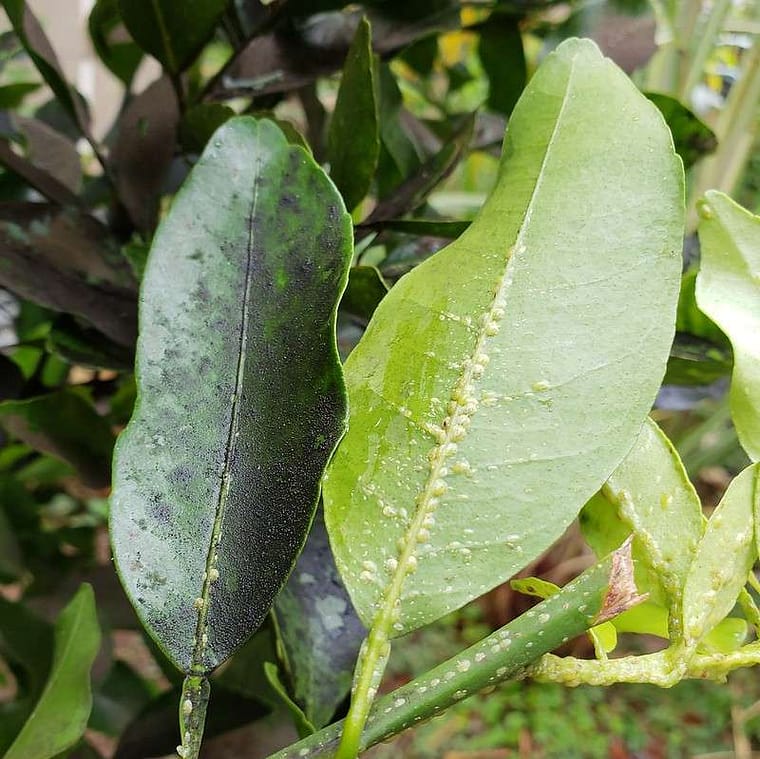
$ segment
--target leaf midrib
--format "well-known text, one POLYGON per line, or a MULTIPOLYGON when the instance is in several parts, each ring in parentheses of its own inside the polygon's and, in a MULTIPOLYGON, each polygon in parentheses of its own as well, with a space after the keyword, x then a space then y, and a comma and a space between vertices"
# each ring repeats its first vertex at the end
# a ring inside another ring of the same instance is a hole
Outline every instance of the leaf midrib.
MULTIPOLYGON (((473 351, 464 364, 464 369, 454 383, 451 398, 457 405, 456 410, 448 413, 440 428, 443 433, 438 444, 431 452, 440 451, 444 445, 455 443, 453 419, 461 414, 466 406, 454 397, 461 387, 464 391, 470 383, 478 381, 474 367, 488 337, 489 324, 499 320, 491 319, 511 284, 514 255, 524 249, 524 233, 530 223, 536 200, 540 193, 546 170, 571 92, 576 56, 570 62, 565 90, 552 133, 548 141, 535 184, 525 211, 524 218, 512 247, 508 250, 504 271, 499 280, 489 307, 483 313, 473 351)), ((410 568, 416 560, 416 552, 419 545, 418 539, 427 517, 433 513, 438 504, 435 500, 436 483, 446 481, 440 475, 444 466, 445 457, 434 456, 431 462, 430 473, 421 494, 421 498, 414 517, 404 537, 404 547, 398 555, 398 565, 387 588, 372 627, 379 627, 388 635, 395 621, 393 612, 401 595, 406 578, 411 573, 410 568)), ((477 411, 473 411, 469 416, 473 416, 477 411)))
POLYGON ((206 638, 208 626, 208 617, 213 583, 219 581, 219 577, 214 578, 213 573, 217 571, 217 550, 221 535, 221 531, 225 508, 231 482, 230 474, 232 457, 237 445, 236 431, 240 412, 243 380, 245 370, 246 346, 249 322, 249 311, 251 292, 254 225, 258 199, 259 177, 261 172, 262 158, 259 148, 260 140, 260 132, 257 128, 254 152, 256 159, 253 175, 253 191, 248 219, 249 224, 246 251, 246 258, 243 302, 233 400, 225 452, 225 457, 221 477, 221 485, 215 509, 215 517, 202 582, 201 607, 198 611, 198 619, 191 662, 191 671, 205 673, 204 659, 208 643, 206 638))

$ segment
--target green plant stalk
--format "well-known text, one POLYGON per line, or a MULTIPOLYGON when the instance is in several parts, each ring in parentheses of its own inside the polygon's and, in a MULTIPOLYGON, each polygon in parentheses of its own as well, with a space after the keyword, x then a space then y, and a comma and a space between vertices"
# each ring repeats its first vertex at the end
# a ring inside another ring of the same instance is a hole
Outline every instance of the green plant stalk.
POLYGON ((203 736, 207 709, 210 695, 210 685, 208 679, 201 675, 189 674, 184 678, 179 710, 179 719, 181 735, 181 743, 176 749, 177 755, 182 759, 197 759, 199 755, 203 736))
MULTIPOLYGON (((371 708, 357 748, 361 751, 441 712, 455 703, 482 690, 519 675, 532 663, 561 644, 643 600, 634 587, 630 541, 581 575, 555 595, 545 600, 501 629, 404 686, 377 700, 371 708)), ((272 755, 269 759, 293 759, 334 756, 344 728, 344 722, 338 722, 272 755)))
POLYGON ((562 658, 548 654, 526 670, 525 675, 537 681, 558 683, 571 687, 582 685, 606 686, 617 683, 645 683, 668 689, 684 679, 706 679, 722 682, 730 672, 739 668, 760 665, 760 642, 756 641, 735 651, 727 653, 705 654, 694 653, 689 649, 682 646, 675 646, 649 655, 624 657, 605 661, 583 660, 570 657, 562 658))

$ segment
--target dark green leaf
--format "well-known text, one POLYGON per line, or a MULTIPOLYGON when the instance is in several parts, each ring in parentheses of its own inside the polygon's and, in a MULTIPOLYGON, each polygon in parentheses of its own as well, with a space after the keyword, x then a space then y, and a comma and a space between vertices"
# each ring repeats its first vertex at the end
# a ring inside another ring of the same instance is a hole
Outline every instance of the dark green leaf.
MULTIPOLYGON (((471 221, 451 221, 420 218, 422 219, 398 219, 377 223, 375 227, 385 230, 389 230, 420 237, 436 237, 446 239, 455 239, 462 235, 470 225, 471 221)), ((368 228, 366 224, 357 225, 357 230, 362 231, 368 228)))
POLYGON ((380 143, 379 136, 378 110, 370 25, 366 18, 362 18, 346 59, 328 136, 328 156, 331 176, 343 196, 347 208, 352 211, 368 192, 378 161, 380 143))
POLYGON ((0 705, 0 751, 3 755, 18 734, 42 692, 51 666, 54 640, 52 627, 19 603, 11 603, 0 596, 0 653, 11 668, 16 678, 19 691, 15 702, 0 705))
POLYGON ((80 95, 67 83, 56 55, 38 20, 25 0, 1 0, 5 10, 17 36, 42 76, 53 91, 59 102, 66 110, 84 136, 89 136, 89 118, 80 95))
POLYGON ((3 354, 0 354, 0 401, 17 398, 24 384, 25 378, 18 364, 3 354))
POLYGON ((378 270, 372 266, 355 266, 350 269, 348 284, 341 301, 340 308, 345 311, 368 322, 376 307, 385 296, 389 289, 378 270))
POLYGON ((61 613, 55 625, 54 655, 50 673, 43 691, 31 714, 3 759, 51 759, 75 744, 84 733, 92 704, 90 670, 100 645, 100 631, 95 610, 94 596, 91 587, 85 584, 61 613))
POLYGON ((690 385, 705 385, 730 374, 732 366, 732 358, 731 351, 723 346, 719 347, 710 342, 682 333, 677 333, 671 351, 663 384, 690 385))
POLYGON ((22 561, 21 551, 11 526, 7 518, 4 509, 0 503, 0 583, 8 583, 19 579, 24 571, 24 567, 22 561))
POLYGON ((117 370, 130 370, 134 363, 134 352, 111 341, 98 331, 81 325, 77 320, 69 316, 62 316, 52 324, 47 340, 47 349, 57 354, 68 363, 94 368, 105 368, 117 370))
POLYGON ((646 92, 645 94, 660 110, 672 133, 676 151, 682 158, 685 168, 689 168, 698 160, 705 155, 714 151, 717 146, 717 139, 715 133, 688 108, 672 97, 658 93, 646 92))
POLYGON ((295 699, 303 708, 306 719, 317 728, 327 725, 338 707, 348 695, 354 666, 366 631, 358 618, 339 576, 332 555, 323 521, 320 515, 315 521, 305 547, 288 582, 278 596, 274 612, 295 699))
POLYGON ((305 150, 291 146, 271 121, 240 117, 229 120, 214 136, 180 192, 156 235, 143 282, 135 415, 117 445, 111 527, 115 559, 128 594, 148 630, 180 669, 208 672, 232 654, 260 624, 292 566, 313 516, 322 470, 344 428, 345 398, 335 342, 335 316, 351 253, 351 224, 335 188, 305 150))
POLYGON ((128 87, 130 85, 143 56, 142 50, 129 38, 123 25, 118 6, 118 0, 97 0, 90 14, 88 23, 90 37, 96 52, 106 67, 128 87))
POLYGON ((17 83, 0 86, 0 109, 15 109, 19 107, 26 96, 27 95, 39 89, 40 84, 33 82, 21 82, 17 83))
POLYGON ((416 41, 415 41, 404 50, 398 57, 418 73, 423 76, 429 76, 438 54, 438 38, 435 34, 416 41))
POLYGON ((5 401, 0 404, 0 423, 10 433, 36 450, 52 454, 75 467, 85 483, 93 487, 104 487, 110 482, 110 465, 114 439, 106 421, 98 415, 81 390, 66 389, 51 394, 20 401, 5 401))
POLYGON ((277 666, 271 662, 266 662, 263 666, 265 674, 270 685, 290 714, 293 719, 296 729, 301 738, 316 732, 315 726, 310 722, 299 705, 291 698, 286 688, 280 678, 277 666))
MULTIPOLYGON (((176 688, 155 698, 145 708, 127 727, 122 734, 113 759, 142 759, 173 754, 177 743, 177 704, 180 698, 180 689, 176 688)), ((266 715, 271 709, 256 701, 214 685, 214 695, 209 705, 206 719, 205 734, 207 739, 250 723, 266 715)))
POLYGON ((124 662, 116 659, 104 680, 94 692, 92 713, 88 725, 92 729, 111 735, 119 735, 153 697, 154 689, 124 662))
POLYGON ((168 77, 164 76, 154 82, 129 103, 118 122, 118 135, 110 157, 110 164, 115 176, 117 191, 135 226, 149 236, 155 225, 166 174, 174 154, 177 128, 180 116, 176 95, 168 77))
POLYGON ((398 187, 385 199, 379 202, 365 222, 368 225, 397 218, 416 209, 423 204, 432 190, 450 174, 464 155, 470 140, 474 123, 474 116, 470 116, 439 152, 421 166, 417 172, 398 187))
POLYGON ((215 29, 218 20, 230 0, 117 0, 120 13, 124 23, 134 40, 146 51, 160 61, 167 71, 175 75, 188 66, 215 29))
POLYGON ((215 131, 235 114, 232 108, 220 103, 204 103, 193 106, 185 112, 179 125, 179 139, 185 151, 192 153, 200 153, 204 148, 215 131))

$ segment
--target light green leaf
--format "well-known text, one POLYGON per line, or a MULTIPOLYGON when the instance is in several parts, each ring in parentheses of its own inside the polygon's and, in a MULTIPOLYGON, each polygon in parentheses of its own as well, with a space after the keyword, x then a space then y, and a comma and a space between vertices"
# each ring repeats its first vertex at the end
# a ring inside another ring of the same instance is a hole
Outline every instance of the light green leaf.
POLYGON ((127 593, 151 635, 180 670, 208 673, 233 653, 261 623, 301 548, 316 505, 321 473, 344 427, 345 395, 335 341, 336 312, 351 256, 351 224, 336 189, 305 150, 288 144, 282 132, 270 121, 237 116, 217 130, 156 234, 143 281, 137 379, 138 399, 132 420, 116 446, 111 524, 115 560, 127 593))
POLYGON ((346 364, 351 413, 349 430, 328 471, 324 486, 327 524, 339 569, 362 619, 393 637, 430 622, 508 578, 556 540, 631 447, 658 387, 672 338, 679 281, 683 202, 682 169, 660 115, 624 75, 588 41, 568 40, 546 59, 515 108, 505 140, 499 183, 476 220, 460 239, 403 277, 379 306, 366 333, 346 364))
POLYGON ((760 218, 754 216, 721 192, 709 191, 700 207, 699 235, 702 255, 696 286, 697 305, 729 336, 734 352, 734 364, 730 395, 731 411, 740 441, 752 461, 760 461, 760 346, 757 337, 760 327, 760 218))
POLYGON ((340 86, 328 136, 328 157, 331 175, 342 194, 347 208, 351 211, 366 195, 377 167, 380 145, 378 110, 370 25, 363 16, 345 62, 340 86))
POLYGON ((90 670, 100 645, 100 631, 95 610, 94 594, 90 585, 83 584, 72 600, 61 613, 55 625, 55 642, 53 663, 47 682, 38 702, 4 759, 50 759, 74 745, 84 733, 92 705, 90 670))
POLYGON ((754 538, 754 521, 758 508, 757 479, 760 465, 752 465, 741 472, 731 483, 707 524, 704 534, 699 544, 685 584, 683 603, 683 628, 688 641, 695 645, 731 611, 757 557, 757 549, 754 538))
POLYGON ((195 55, 212 34, 219 18, 230 0, 118 0, 118 8, 124 23, 134 40, 146 51, 155 57, 170 72, 176 74, 189 65, 195 55))
MULTIPOLYGON (((693 556, 704 529, 700 500, 684 469, 677 452, 656 423, 648 419, 630 452, 610 476, 600 493, 601 499, 609 505, 608 516, 602 511, 597 519, 604 519, 608 533, 616 532, 617 537, 604 547, 603 554, 615 548, 632 532, 634 536, 634 559, 641 559, 645 566, 652 569, 671 602, 679 603, 693 556)), ((651 592, 656 589, 642 582, 643 573, 637 577, 640 590, 651 592)), ((584 511, 581 522, 587 533, 589 515, 584 511)))

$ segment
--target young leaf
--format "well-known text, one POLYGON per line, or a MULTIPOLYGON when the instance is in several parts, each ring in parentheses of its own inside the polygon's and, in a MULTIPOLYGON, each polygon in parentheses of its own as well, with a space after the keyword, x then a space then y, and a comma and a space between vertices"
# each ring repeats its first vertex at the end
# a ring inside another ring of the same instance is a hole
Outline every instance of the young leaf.
POLYGON ((754 522, 758 509, 757 479, 760 467, 753 465, 744 470, 732 481, 710 519, 697 549, 685 583, 683 605, 683 629, 688 641, 695 645, 731 611, 757 557, 757 549, 754 538, 754 522))
MULTIPOLYGON (((634 556, 642 558, 644 564, 653 570, 671 601, 679 602, 695 550, 704 530, 704 521, 699 498, 685 471, 676 450, 654 421, 648 418, 633 447, 602 488, 600 496, 610 507, 610 522, 620 519, 624 525, 623 536, 632 530, 634 537, 634 556)), ((606 551, 617 547, 617 543, 607 547, 606 551)))
POLYGON ((398 635, 438 618, 511 576, 556 539, 632 444, 658 387, 672 337, 679 278, 682 223, 682 169, 659 113, 591 42, 572 40, 548 57, 515 109, 505 143, 500 181, 471 228, 457 241, 403 277, 379 306, 365 335, 346 363, 351 413, 349 430, 328 471, 324 487, 326 520, 338 566, 362 620, 398 635))
POLYGON ((352 210, 366 195, 377 165, 380 145, 379 136, 378 111, 370 25, 364 16, 359 24, 355 37, 347 56, 328 137, 328 156, 331 176, 342 193, 347 209, 352 210))
POLYGON ((345 396, 335 342, 336 311, 351 255, 351 224, 335 188, 304 149, 290 145, 272 122, 239 116, 218 129, 178 195, 156 235, 143 281, 137 379, 138 399, 133 419, 117 443, 111 516, 113 552, 125 589, 147 629, 173 662, 184 672, 207 673, 233 653, 261 623, 302 545, 315 506, 322 470, 344 428, 345 396))
POLYGON ((75 744, 84 733, 92 705, 90 670, 100 645, 100 631, 95 610, 94 595, 91 586, 84 584, 59 616, 55 626, 55 639, 53 663, 44 690, 26 723, 3 759, 52 759, 75 744))
POLYGON ((294 697, 303 708, 307 721, 319 729, 328 723, 349 692, 353 668, 366 631, 357 616, 339 576, 331 553, 323 520, 318 517, 288 582, 280 593, 274 607, 274 614, 281 643, 293 686, 294 697))
POLYGON ((124 23, 134 40, 146 51, 152 55, 172 74, 177 74, 189 65, 195 55, 212 34, 219 17, 228 5, 229 0, 118 0, 118 8, 124 23))
POLYGON ((730 395, 731 412, 741 444, 753 462, 760 460, 760 351, 757 340, 760 324, 760 220, 721 192, 709 191, 700 207, 699 235, 702 253, 701 264, 696 284, 696 296, 699 307, 724 331, 731 341, 734 353, 734 364, 730 395))
POLYGON ((17 401, 5 401, 0 404, 0 424, 15 437, 36 450, 49 453, 72 465, 89 486, 99 488, 107 486, 110 480, 110 469, 114 438, 106 420, 97 413, 85 394, 79 390, 70 388, 55 393, 17 401))

